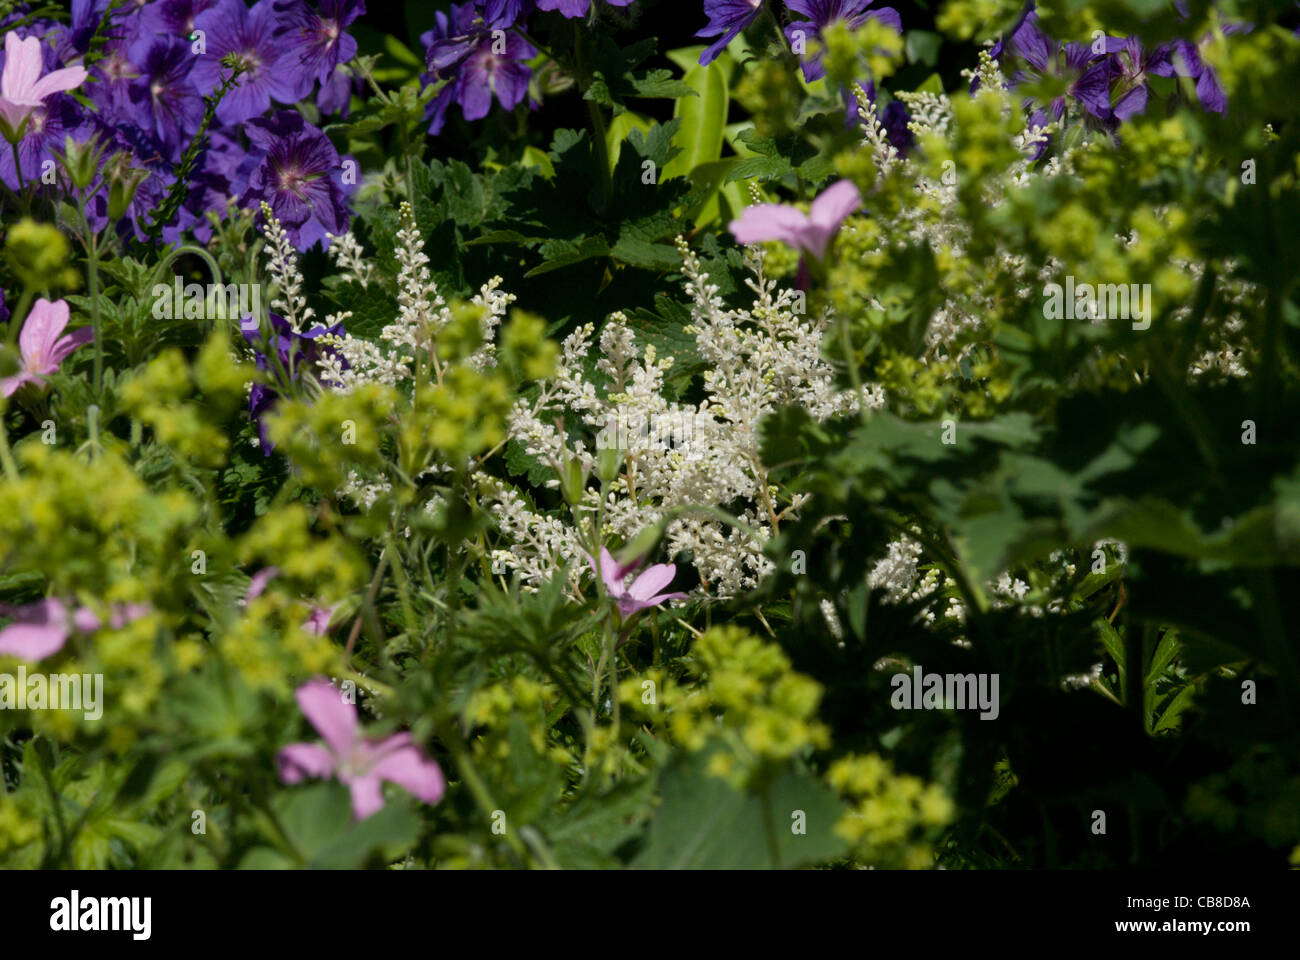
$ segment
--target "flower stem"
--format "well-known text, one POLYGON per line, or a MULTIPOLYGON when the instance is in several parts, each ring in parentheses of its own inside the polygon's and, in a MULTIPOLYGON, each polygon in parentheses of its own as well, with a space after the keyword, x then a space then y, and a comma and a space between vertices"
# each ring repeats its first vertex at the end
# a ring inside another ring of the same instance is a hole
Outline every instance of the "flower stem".
MULTIPOLYGON (((594 100, 586 100, 593 133, 594 147, 600 178, 599 209, 603 213, 610 199, 612 178, 607 141, 607 129, 599 107, 594 100)), ((584 65, 581 52, 582 36, 581 30, 575 20, 574 31, 575 36, 574 49, 575 66, 580 88, 584 96, 592 83, 592 77, 584 65)))
POLYGON ((30 215, 30 207, 26 191, 26 186, 21 169, 21 162, 18 149, 18 145, 16 140, 11 140, 10 143, 15 165, 15 172, 18 183, 18 195, 22 205, 24 215, 30 215))
POLYGON ((84 196, 79 194, 77 207, 87 252, 89 280, 89 293, 91 304, 92 327, 95 343, 95 353, 93 383, 93 391, 96 399, 102 399, 103 347, 99 299, 98 258, 97 235, 91 231, 85 212, 84 196))
POLYGON ((6 480, 12 483, 17 483, 19 479, 19 473, 8 442, 7 433, 3 420, 3 413, 0 411, 0 464, 3 468, 6 480))

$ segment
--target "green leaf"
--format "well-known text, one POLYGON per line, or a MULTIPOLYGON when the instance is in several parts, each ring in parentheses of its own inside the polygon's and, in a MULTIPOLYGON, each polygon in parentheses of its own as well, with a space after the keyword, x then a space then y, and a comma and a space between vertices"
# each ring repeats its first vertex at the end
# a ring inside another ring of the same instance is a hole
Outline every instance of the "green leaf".
POLYGON ((1155 724, 1153 732, 1158 733, 1176 729, 1180 726, 1182 714, 1193 704, 1196 688, 1194 684, 1189 683, 1182 688, 1170 701, 1155 724))
POLYGON ((942 44, 942 37, 938 34, 930 31, 920 30, 908 30, 905 36, 904 48, 908 62, 932 67, 937 64, 939 56, 939 50, 942 44))
POLYGON ((415 842, 418 837, 421 825, 420 819, 414 812, 400 805, 391 803, 353 826, 345 833, 326 843, 316 854, 308 865, 311 869, 354 869, 364 865, 373 858, 385 863, 400 859, 415 842))
MULTIPOLYGON (((693 219, 696 226, 700 227, 710 222, 719 215, 721 208, 718 194, 722 190, 727 175, 740 160, 731 157, 701 164, 690 171, 688 177, 692 185, 692 191, 688 199, 690 203, 687 216, 693 219)), ((731 188, 739 190, 733 183, 731 188)))
POLYGON ((616 168, 624 140, 634 129, 644 134, 655 124, 653 120, 631 110, 627 110, 615 117, 608 126, 606 134, 608 152, 612 171, 616 168))
POLYGON ((661 174, 665 178, 687 175, 701 164, 718 160, 721 156, 723 133, 729 107, 729 97, 724 70, 715 62, 705 66, 695 66, 686 73, 684 82, 697 96, 678 99, 674 109, 674 117, 681 121, 676 141, 683 151, 666 164, 661 174))
POLYGON ((348 788, 334 780, 288 791, 275 799, 274 805, 277 809, 278 820, 295 851, 305 861, 309 861, 319 852, 342 837, 351 825, 352 807, 348 788))
POLYGON ((554 239, 541 244, 540 251, 545 259, 544 263, 527 272, 524 277, 535 277, 588 259, 609 256, 610 248, 603 237, 582 237, 577 241, 554 239))
POLYGON ((600 794, 590 793, 582 796, 553 817, 554 825, 545 830, 552 852, 563 866, 572 869, 616 868, 621 865, 614 855, 615 851, 641 832, 643 822, 651 815, 655 782, 654 777, 621 779, 612 789, 600 794))
POLYGON ((523 165, 539 169, 543 178, 552 179, 555 175, 554 166, 549 156, 535 146, 529 145, 524 150, 521 159, 523 165))
POLYGON ((646 846, 633 865, 644 869, 763 869, 815 865, 842 855, 845 844, 835 836, 833 827, 845 809, 829 788, 810 777, 789 772, 780 773, 770 786, 766 805, 758 794, 737 792, 726 781, 707 773, 708 751, 676 761, 664 774, 661 805, 652 822, 646 846), (793 833, 794 813, 802 812, 806 834, 793 833))
POLYGON ((1173 630, 1167 630, 1164 634, 1153 655, 1144 684, 1149 688, 1162 678, 1167 667, 1174 661, 1181 647, 1177 637, 1177 632, 1173 630))

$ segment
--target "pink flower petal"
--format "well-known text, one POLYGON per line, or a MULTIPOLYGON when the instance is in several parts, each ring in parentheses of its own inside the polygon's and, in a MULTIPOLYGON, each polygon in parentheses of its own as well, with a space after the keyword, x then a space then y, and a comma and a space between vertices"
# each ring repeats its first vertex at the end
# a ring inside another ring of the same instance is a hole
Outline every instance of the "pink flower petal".
POLYGON ((61 338, 53 346, 48 358, 56 369, 68 355, 81 346, 93 341, 94 333, 92 327, 84 327, 61 338))
POLYGON ((738 243, 747 244, 769 241, 781 241, 793 247, 801 247, 803 235, 809 224, 809 218, 793 207, 779 204, 760 204, 745 208, 741 213, 740 217, 730 222, 729 229, 738 243))
POLYGON ((27 372, 23 372, 16 375, 0 380, 0 394, 6 398, 11 396, 26 383, 33 383, 40 384, 44 382, 42 378, 27 372))
POLYGON ((38 661, 55 653, 63 647, 68 637, 68 629, 50 625, 14 624, 0 631, 0 653, 13 656, 30 661, 38 661))
POLYGON ((91 633, 99 629, 101 625, 100 619, 93 611, 86 607, 78 607, 73 614, 73 623, 77 630, 83 633, 91 633))
POLYGON ((658 606, 668 600, 673 599, 685 598, 688 594, 678 592, 667 594, 662 594, 646 599, 622 598, 618 604, 621 616, 625 619, 642 610, 658 606))
POLYGON ((627 594, 632 599, 644 601, 669 584, 675 576, 676 570, 675 564, 659 564, 650 567, 635 580, 628 589, 627 594))
POLYGON ((296 698, 302 712, 338 756, 346 756, 353 748, 357 739, 357 719, 355 706, 344 701, 342 693, 324 679, 316 679, 298 688, 296 698))
POLYGON ((818 261, 824 259, 829 242, 844 220, 861 205, 861 197, 856 187, 851 181, 841 180, 832 185, 813 201, 810 212, 810 225, 804 236, 804 250, 818 261))
POLYGON ((246 596, 249 600, 259 597, 264 591, 269 581, 279 574, 279 569, 273 565, 262 569, 252 576, 246 596))
POLYGON ((377 775, 371 773, 365 776, 350 779, 348 783, 351 793, 354 816, 359 820, 363 820, 382 809, 384 805, 381 789, 381 781, 377 775))
POLYGON ((396 784, 421 801, 430 804, 436 804, 442 797, 447 786, 439 765, 427 756, 417 745, 409 742, 405 745, 386 749, 370 771, 370 775, 396 784))
POLYGON ((321 779, 329 777, 335 769, 335 757, 321 744, 297 743, 285 747, 277 753, 276 761, 280 780, 288 784, 296 784, 307 778, 321 779))
POLYGON ((86 69, 77 66, 53 71, 43 77, 35 83, 31 90, 31 96, 36 99, 43 100, 50 95, 72 89, 84 83, 88 75, 86 69))
POLYGON ((855 184, 848 180, 840 180, 821 193, 813 202, 810 209, 810 221, 817 227, 834 232, 847 217, 861 206, 861 196, 855 184))
POLYGON ((117 630, 149 614, 153 609, 147 604, 127 604, 115 606, 110 615, 110 628, 117 630))
POLYGON ((331 620, 338 605, 327 607, 317 606, 313 608, 308 618, 303 625, 304 630, 317 636, 325 636, 328 632, 331 620))
POLYGON ((54 654, 64 646, 70 633, 67 610, 63 603, 56 598, 47 598, 42 601, 16 608, 4 607, 0 611, 15 618, 14 623, 0 630, 0 654, 11 655, 30 661, 37 661, 54 654))
POLYGON ((47 373, 53 370, 48 368, 54 344, 68 323, 69 307, 63 299, 53 303, 42 298, 36 300, 27 317, 19 337, 19 346, 26 368, 33 373, 47 373))
POLYGON ((611 595, 618 596, 623 594, 624 590, 623 582, 625 574, 606 547, 601 547, 601 574, 607 590, 611 595))
POLYGON ((16 32, 10 31, 5 38, 5 50, 6 60, 3 73, 0 77, 0 94, 7 99, 32 100, 32 88, 39 78, 42 67, 42 59, 40 42, 36 37, 20 38, 16 32))

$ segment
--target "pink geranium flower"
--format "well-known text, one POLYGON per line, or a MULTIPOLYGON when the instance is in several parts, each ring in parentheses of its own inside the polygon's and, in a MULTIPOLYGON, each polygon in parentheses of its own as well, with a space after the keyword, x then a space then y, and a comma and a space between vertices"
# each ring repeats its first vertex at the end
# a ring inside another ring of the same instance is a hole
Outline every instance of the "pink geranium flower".
POLYGON ((436 804, 445 793, 446 784, 439 766, 404 732, 383 739, 369 740, 360 736, 355 705, 343 701, 342 693, 324 679, 316 679, 298 688, 296 698, 303 713, 324 739, 324 744, 298 743, 284 747, 277 756, 280 780, 294 785, 307 778, 322 779, 334 777, 350 787, 354 815, 359 820, 370 816, 385 806, 381 791, 381 781, 391 781, 425 803, 436 804))
POLYGON ((52 302, 42 298, 37 300, 26 318, 18 340, 23 368, 17 374, 0 380, 0 396, 9 397, 26 383, 44 384, 44 377, 57 371, 62 361, 77 348, 93 339, 93 331, 87 327, 61 337, 69 319, 69 306, 62 300, 52 302))
MULTIPOLYGON (((657 564, 646 569, 629 586, 625 583, 627 576, 636 570, 641 564, 639 559, 627 564, 618 564, 607 549, 602 546, 600 554, 600 568, 599 573, 610 597, 616 600, 620 614, 625 620, 640 610, 660 605, 668 600, 687 597, 685 593, 657 593, 672 581, 676 572, 676 564, 657 564)), ((588 557, 593 573, 597 572, 595 559, 588 557)))
MULTIPOLYGON (((9 655, 30 661, 37 661, 57 653, 66 643, 74 629, 82 633, 89 634, 101 628, 103 623, 94 612, 85 607, 70 608, 64 601, 55 596, 31 604, 15 607, 0 605, 0 615, 11 616, 14 622, 0 630, 0 655, 9 655)), ((113 629, 119 629, 147 614, 151 608, 143 604, 127 604, 113 606, 108 625, 113 629)))
POLYGON ((5 35, 5 64, 0 79, 0 119, 7 128, 6 139, 17 140, 17 132, 23 121, 51 95, 77 87, 87 79, 87 71, 79 66, 56 70, 42 77, 43 61, 40 40, 34 37, 23 39, 11 31, 5 35))
POLYGON ((805 214, 792 206, 780 204, 758 204, 746 208, 737 219, 730 222, 729 229, 739 243, 748 244, 769 241, 781 241, 817 261, 824 260, 831 239, 845 219, 862 205, 858 188, 849 180, 840 180, 825 190, 812 202, 809 213, 805 214))

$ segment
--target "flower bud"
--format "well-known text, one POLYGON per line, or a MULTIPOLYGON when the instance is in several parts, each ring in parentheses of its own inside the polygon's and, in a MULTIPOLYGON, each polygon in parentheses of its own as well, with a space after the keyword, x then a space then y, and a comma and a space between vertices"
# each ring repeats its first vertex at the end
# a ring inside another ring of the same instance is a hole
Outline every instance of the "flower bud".
POLYGON ((109 219, 115 221, 122 219, 133 200, 138 187, 148 175, 147 171, 130 166, 127 154, 119 153, 110 159, 106 173, 111 183, 109 195, 108 212, 109 219))
POLYGON ((560 475, 561 491, 566 503, 572 506, 576 506, 581 502, 586 482, 586 472, 577 458, 571 458, 564 466, 560 475))
POLYGON ((623 462, 623 452, 616 448, 611 447, 599 450, 597 454, 597 475, 602 483, 609 483, 616 479, 621 469, 623 462))
POLYGON ((65 148, 63 158, 63 166, 70 182, 78 190, 87 190, 94 180, 97 172, 102 149, 98 146, 93 138, 84 143, 79 143, 68 135, 65 139, 65 148))
POLYGON ((626 566, 644 560, 655 548, 663 532, 659 523, 646 527, 641 531, 618 553, 616 558, 620 565, 626 566))

